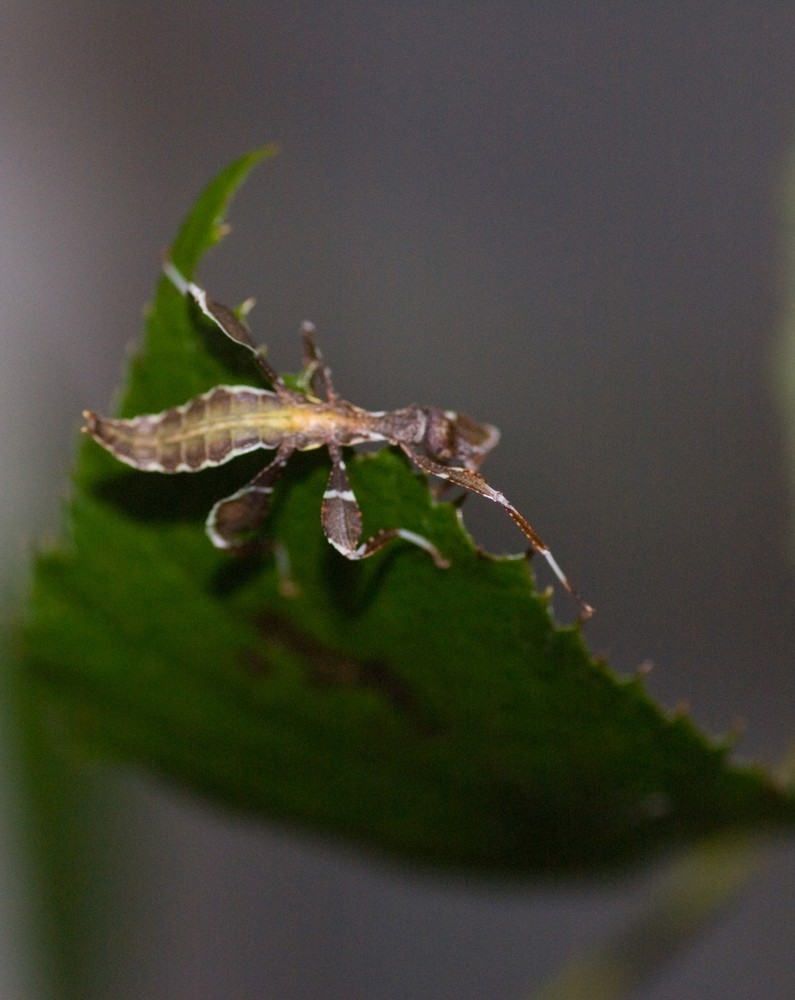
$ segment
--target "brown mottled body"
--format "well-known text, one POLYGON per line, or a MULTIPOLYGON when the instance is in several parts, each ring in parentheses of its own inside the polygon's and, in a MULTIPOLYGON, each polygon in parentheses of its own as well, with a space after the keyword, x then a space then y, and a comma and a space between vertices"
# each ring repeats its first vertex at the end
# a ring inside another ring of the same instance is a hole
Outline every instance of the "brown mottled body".
POLYGON ((430 541, 404 528, 386 528, 361 544, 362 516, 347 475, 341 448, 365 442, 386 442, 399 447, 419 469, 502 505, 536 551, 542 553, 557 576, 580 605, 585 618, 594 610, 575 593, 550 551, 523 515, 477 471, 484 458, 499 440, 499 430, 448 410, 414 406, 387 412, 368 412, 338 397, 318 348, 311 323, 303 325, 305 394, 289 388, 253 344, 248 331, 230 309, 209 299, 203 290, 187 280, 168 262, 165 271, 179 290, 191 298, 228 337, 250 351, 273 390, 243 386, 218 386, 180 406, 130 419, 106 418, 86 410, 84 430, 119 460, 139 470, 168 473, 191 472, 218 465, 256 449, 276 450, 273 459, 247 486, 215 504, 208 517, 207 531, 215 546, 244 552, 256 543, 257 530, 266 516, 274 483, 293 452, 326 446, 333 464, 322 504, 321 522, 328 541, 348 559, 366 559, 394 538, 401 538, 426 550, 440 568, 449 565, 430 541))

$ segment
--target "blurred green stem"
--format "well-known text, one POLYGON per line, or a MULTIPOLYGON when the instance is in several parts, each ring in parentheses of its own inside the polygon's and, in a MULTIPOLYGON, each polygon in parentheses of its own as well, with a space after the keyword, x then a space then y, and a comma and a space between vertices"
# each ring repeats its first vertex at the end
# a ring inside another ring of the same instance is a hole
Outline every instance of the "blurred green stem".
POLYGON ((571 962, 534 995, 533 1000, 616 1000, 627 995, 654 974, 670 957, 674 955, 740 891, 761 866, 765 855, 759 844, 759 839, 737 834, 724 834, 704 841, 679 855, 652 890, 647 906, 634 920, 591 953, 571 962))

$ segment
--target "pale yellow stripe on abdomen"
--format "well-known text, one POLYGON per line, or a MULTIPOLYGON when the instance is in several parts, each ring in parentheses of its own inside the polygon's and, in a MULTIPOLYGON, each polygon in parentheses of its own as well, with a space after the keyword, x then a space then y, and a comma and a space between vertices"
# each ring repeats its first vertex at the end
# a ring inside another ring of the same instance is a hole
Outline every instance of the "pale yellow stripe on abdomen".
POLYGON ((185 404, 161 412, 126 420, 119 420, 95 416, 88 429, 99 443, 123 462, 141 470, 171 473, 198 470, 223 463, 241 454, 260 448, 275 448, 296 424, 295 407, 288 408, 271 392, 250 387, 219 386, 185 404))

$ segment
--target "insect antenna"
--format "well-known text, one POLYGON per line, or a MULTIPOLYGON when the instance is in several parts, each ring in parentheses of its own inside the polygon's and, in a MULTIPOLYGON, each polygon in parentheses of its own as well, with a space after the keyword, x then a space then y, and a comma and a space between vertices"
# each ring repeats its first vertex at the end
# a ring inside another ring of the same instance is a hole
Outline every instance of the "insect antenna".
POLYGON ((524 516, 506 500, 504 502, 497 500, 506 508, 507 512, 530 542, 532 550, 538 552, 543 556, 554 573, 568 592, 580 606, 583 620, 589 619, 594 613, 595 609, 583 599, 573 587, 557 562, 548 546, 543 541, 524 516))
POLYGON ((503 507, 528 540, 532 549, 542 555, 562 585, 580 606, 582 620, 588 620, 594 613, 594 608, 583 599, 573 587, 552 554, 550 549, 527 520, 508 500, 501 492, 491 487, 477 470, 456 466, 446 466, 436 461, 409 444, 399 440, 398 444, 411 460, 421 469, 450 483, 489 499, 503 507))

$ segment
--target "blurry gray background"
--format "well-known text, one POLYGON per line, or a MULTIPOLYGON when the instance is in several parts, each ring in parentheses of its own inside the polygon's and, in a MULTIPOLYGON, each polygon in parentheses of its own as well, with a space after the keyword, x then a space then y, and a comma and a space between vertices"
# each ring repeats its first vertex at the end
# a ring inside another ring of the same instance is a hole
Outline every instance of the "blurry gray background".
MULTIPOLYGON (((158 257, 199 189, 228 161, 263 142, 280 139, 284 155, 257 169, 232 209, 233 236, 204 263, 202 279, 222 301, 258 297, 252 325, 279 368, 297 367, 299 322, 314 319, 344 395, 374 409, 421 401, 454 408, 499 425, 504 436, 485 471, 533 521, 598 615, 586 628, 590 646, 625 674, 652 660, 651 690, 667 707, 687 702, 697 722, 712 734, 745 722, 739 756, 776 762, 795 733, 795 619, 782 433, 772 394, 773 350, 785 298, 780 199, 787 155, 795 138, 795 6, 770 3, 686 4, 469 2, 373 3, 56 3, 7 0, 0 11, 0 552, 11 591, 35 539, 55 533, 82 407, 107 408, 157 273, 158 257)), ((96 832, 102 850, 119 858, 118 882, 91 890, 107 896, 108 924, 99 995, 120 998, 512 998, 536 986, 572 952, 598 941, 643 897, 647 874, 605 884, 503 887, 430 879, 283 830, 262 828, 169 792, 145 776, 107 777, 118 804, 116 823, 96 832)), ((793 996, 795 851, 782 847, 743 900, 639 997, 793 996)), ((2 997, 27 996, 18 967, 20 881, 10 857, 1 874, 2 997)), ((497 551, 516 551, 523 541, 498 509, 471 499, 465 517, 477 539, 497 551)), ((9 845, 14 796, 6 789, 2 830, 9 845)), ((558 591, 554 603, 563 617, 573 608, 558 591)))

